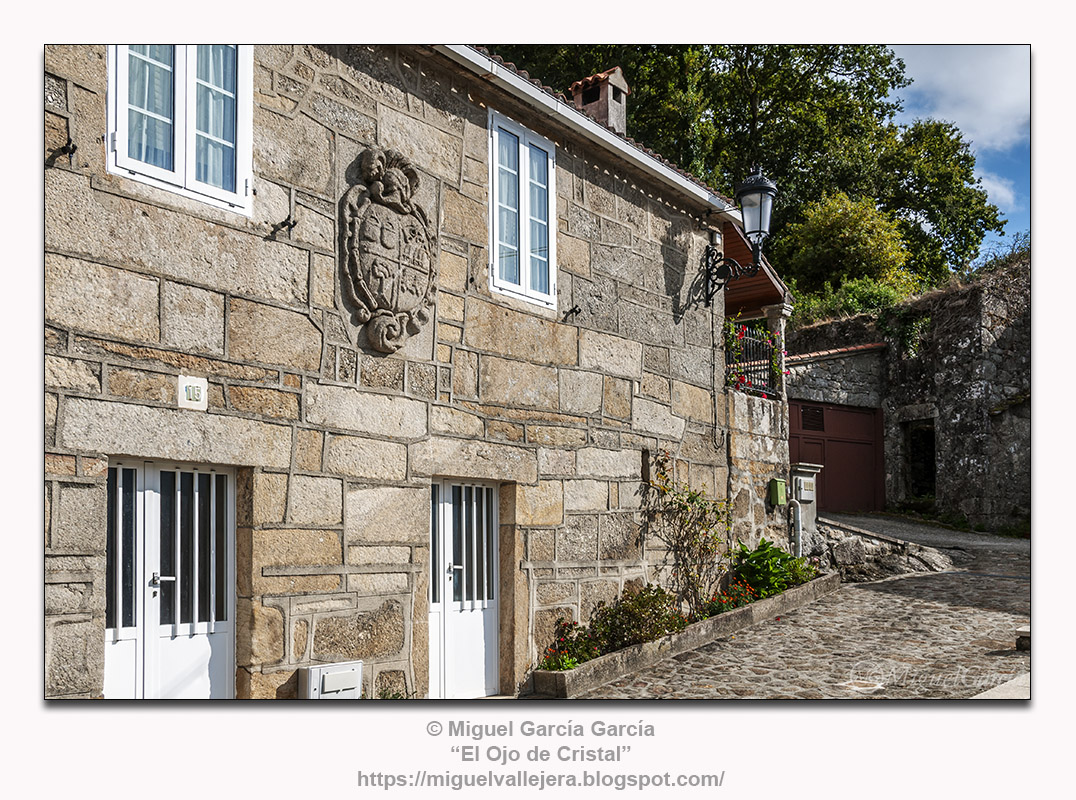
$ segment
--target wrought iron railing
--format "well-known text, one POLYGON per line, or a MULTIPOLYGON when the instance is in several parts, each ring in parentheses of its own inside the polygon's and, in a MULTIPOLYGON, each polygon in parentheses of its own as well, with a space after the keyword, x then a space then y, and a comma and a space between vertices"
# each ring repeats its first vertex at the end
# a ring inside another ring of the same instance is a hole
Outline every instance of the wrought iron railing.
POLYGON ((783 344, 780 335, 733 320, 728 320, 726 324, 726 385, 736 390, 772 399, 780 399, 783 391, 783 344))

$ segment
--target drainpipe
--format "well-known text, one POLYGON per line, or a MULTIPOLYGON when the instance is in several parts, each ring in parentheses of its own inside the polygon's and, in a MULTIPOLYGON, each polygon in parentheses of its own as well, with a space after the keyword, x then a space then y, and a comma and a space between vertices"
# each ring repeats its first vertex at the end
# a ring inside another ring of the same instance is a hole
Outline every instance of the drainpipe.
POLYGON ((800 503, 794 496, 789 502, 789 512, 792 516, 793 538, 793 555, 798 558, 802 556, 802 521, 800 503))

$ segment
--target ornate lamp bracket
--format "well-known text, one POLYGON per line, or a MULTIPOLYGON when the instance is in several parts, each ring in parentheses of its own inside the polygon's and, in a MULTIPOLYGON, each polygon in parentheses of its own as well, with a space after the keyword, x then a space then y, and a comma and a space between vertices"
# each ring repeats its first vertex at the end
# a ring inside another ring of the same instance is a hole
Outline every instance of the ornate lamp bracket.
POLYGON ((751 264, 744 266, 731 257, 725 257, 715 245, 711 244, 706 247, 703 258, 705 275, 705 306, 710 307, 713 299, 719 291, 726 289, 731 281, 741 277, 754 277, 758 272, 761 265, 761 247, 753 244, 753 259, 751 264))

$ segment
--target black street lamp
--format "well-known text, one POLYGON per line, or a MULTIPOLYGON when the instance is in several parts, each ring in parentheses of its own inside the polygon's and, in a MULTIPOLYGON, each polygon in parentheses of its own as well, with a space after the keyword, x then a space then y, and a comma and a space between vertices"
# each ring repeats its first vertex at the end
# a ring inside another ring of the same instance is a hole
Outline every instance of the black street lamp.
POLYGON ((705 290, 705 305, 709 307, 714 296, 732 280, 744 275, 750 277, 756 275, 761 266, 762 243, 769 234, 772 206, 777 193, 776 184, 764 176, 757 166, 750 176, 736 187, 735 199, 741 210, 744 232, 752 247, 752 264, 743 267, 733 258, 723 256, 716 246, 716 232, 711 232, 711 243, 705 248, 704 259, 706 283, 705 290))

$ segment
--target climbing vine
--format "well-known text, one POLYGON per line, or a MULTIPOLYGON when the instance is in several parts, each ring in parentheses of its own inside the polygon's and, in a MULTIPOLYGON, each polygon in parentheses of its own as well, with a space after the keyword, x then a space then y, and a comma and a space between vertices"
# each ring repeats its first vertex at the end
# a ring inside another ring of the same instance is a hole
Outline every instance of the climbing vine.
POLYGON ((687 606, 689 616, 696 619, 706 616, 705 610, 728 567, 727 556, 731 548, 731 530, 729 502, 710 498, 705 492, 674 480, 672 461, 668 451, 661 451, 652 458, 651 475, 644 500, 644 508, 649 532, 665 545, 672 563, 672 589, 681 603, 687 606))
POLYGON ((878 315, 877 325, 879 332, 897 343, 903 358, 916 358, 920 353, 929 333, 932 320, 931 316, 915 309, 910 308, 896 307, 878 315))

